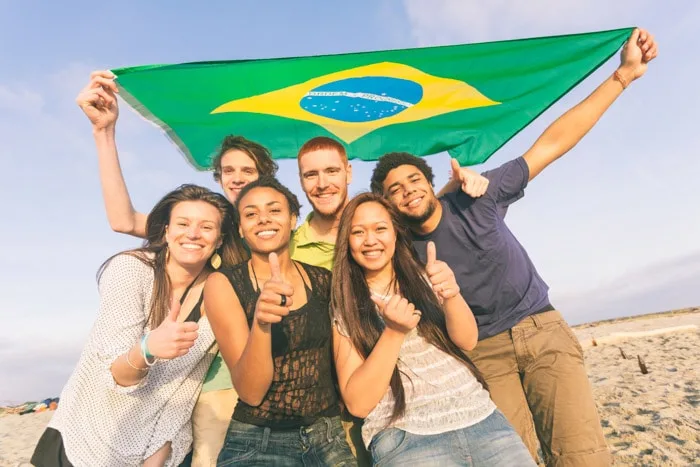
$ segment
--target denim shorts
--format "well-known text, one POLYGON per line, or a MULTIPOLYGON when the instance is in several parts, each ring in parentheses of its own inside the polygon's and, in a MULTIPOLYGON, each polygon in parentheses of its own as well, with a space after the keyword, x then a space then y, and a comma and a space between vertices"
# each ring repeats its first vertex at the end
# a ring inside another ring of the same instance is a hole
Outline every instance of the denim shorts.
POLYGON ((536 466, 524 443, 499 410, 495 411, 480 423, 465 428, 434 435, 417 435, 392 427, 383 430, 374 436, 369 446, 374 465, 381 466, 398 465, 424 466, 536 466))
POLYGON ((350 449, 339 417, 325 418, 319 419, 311 425, 293 429, 274 429, 247 424, 234 420, 230 423, 224 444, 217 460, 217 467, 233 465, 258 466, 356 466, 357 462, 350 449))

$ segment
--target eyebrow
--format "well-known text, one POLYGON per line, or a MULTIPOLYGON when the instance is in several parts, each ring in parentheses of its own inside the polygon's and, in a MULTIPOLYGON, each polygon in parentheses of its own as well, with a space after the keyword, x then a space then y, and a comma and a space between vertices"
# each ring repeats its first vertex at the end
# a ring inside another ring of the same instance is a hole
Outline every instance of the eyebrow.
MULTIPOLYGON (((279 201, 275 201, 277 200, 273 201, 267 202, 265 206, 271 206, 277 204, 283 204, 279 201)), ((243 209, 247 209, 250 208, 257 209, 257 206, 253 204, 248 204, 250 205, 243 206, 242 210, 243 209)))
POLYGON ((382 224, 389 225, 389 222, 382 220, 376 222, 368 224, 353 224, 351 225, 351 229, 357 227, 364 227, 368 225, 372 225, 376 226, 382 224))

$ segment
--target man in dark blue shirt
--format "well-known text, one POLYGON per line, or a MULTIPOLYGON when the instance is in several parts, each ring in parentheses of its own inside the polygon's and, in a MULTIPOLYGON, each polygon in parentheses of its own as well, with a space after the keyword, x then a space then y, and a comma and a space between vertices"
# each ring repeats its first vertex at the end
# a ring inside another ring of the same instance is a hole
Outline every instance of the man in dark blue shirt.
POLYGON ((636 29, 623 48, 620 67, 589 96, 554 122, 524 155, 484 174, 490 183, 483 197, 474 198, 457 189, 437 199, 432 188, 433 173, 424 160, 406 153, 394 153, 383 156, 375 168, 371 182, 372 190, 388 198, 412 230, 415 249, 425 262, 427 241, 435 242, 438 260, 447 262, 454 272, 462 294, 474 313, 479 329, 479 344, 469 355, 489 383, 492 398, 520 434, 536 460, 538 437, 547 465, 588 466, 609 465, 611 461, 584 364, 582 350, 575 336, 560 314, 549 302, 547 285, 540 276, 525 250, 504 222, 508 207, 523 196, 526 185, 546 167, 567 152, 591 129, 606 110, 630 83, 645 73, 648 62, 656 56, 656 43, 647 31, 636 29))

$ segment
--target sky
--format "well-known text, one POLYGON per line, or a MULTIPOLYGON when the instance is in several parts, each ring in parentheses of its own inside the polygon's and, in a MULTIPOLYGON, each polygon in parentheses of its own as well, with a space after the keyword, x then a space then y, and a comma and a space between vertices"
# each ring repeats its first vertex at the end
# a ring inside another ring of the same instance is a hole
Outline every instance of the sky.
MULTIPOLYGON (((159 63, 312 55, 479 42, 603 30, 631 26, 645 26, 659 41, 659 55, 643 78, 632 84, 579 145, 534 180, 523 199, 511 207, 506 220, 550 287, 550 299, 571 324, 700 305, 700 191, 698 187, 700 133, 698 124, 700 57, 693 35, 700 23, 700 3, 691 0, 667 2, 648 1, 470 0, 387 0, 264 2, 253 1, 167 2, 103 2, 0 0, 0 192, 3 202, 0 261, 2 270, 0 319, 0 401, 24 401, 58 396, 75 364, 96 315, 98 299, 95 274, 101 263, 113 253, 139 245, 139 240, 110 231, 102 201, 90 125, 74 101, 92 70, 159 63)), ((218 189, 209 172, 196 172, 158 129, 140 118, 122 103, 117 138, 124 175, 136 208, 146 213, 162 195, 186 181, 218 189)), ((587 95, 615 69, 619 59, 615 56, 475 170, 487 170, 523 154, 552 121, 587 95)), ((280 179, 297 193, 307 213, 310 205, 299 188, 295 161, 281 162, 280 179)), ((366 190, 373 164, 355 161, 351 193, 366 190)), ((449 159, 444 153, 429 157, 439 187, 448 179, 449 159)))

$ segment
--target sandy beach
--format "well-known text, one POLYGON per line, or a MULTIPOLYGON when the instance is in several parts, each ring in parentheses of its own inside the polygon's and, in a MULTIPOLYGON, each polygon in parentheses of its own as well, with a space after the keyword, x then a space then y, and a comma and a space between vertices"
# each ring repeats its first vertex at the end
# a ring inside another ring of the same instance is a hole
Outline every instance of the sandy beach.
MULTIPOLYGON (((601 417, 601 422, 616 465, 648 466, 700 465, 700 359, 697 354, 700 347, 700 307, 688 310, 588 324, 575 327, 574 331, 584 348, 589 375, 601 417), (647 374, 643 374, 640 368, 639 356, 647 370, 647 374)), ((26 466, 36 443, 53 412, 44 412, 36 414, 0 416, 0 466, 26 466)))

